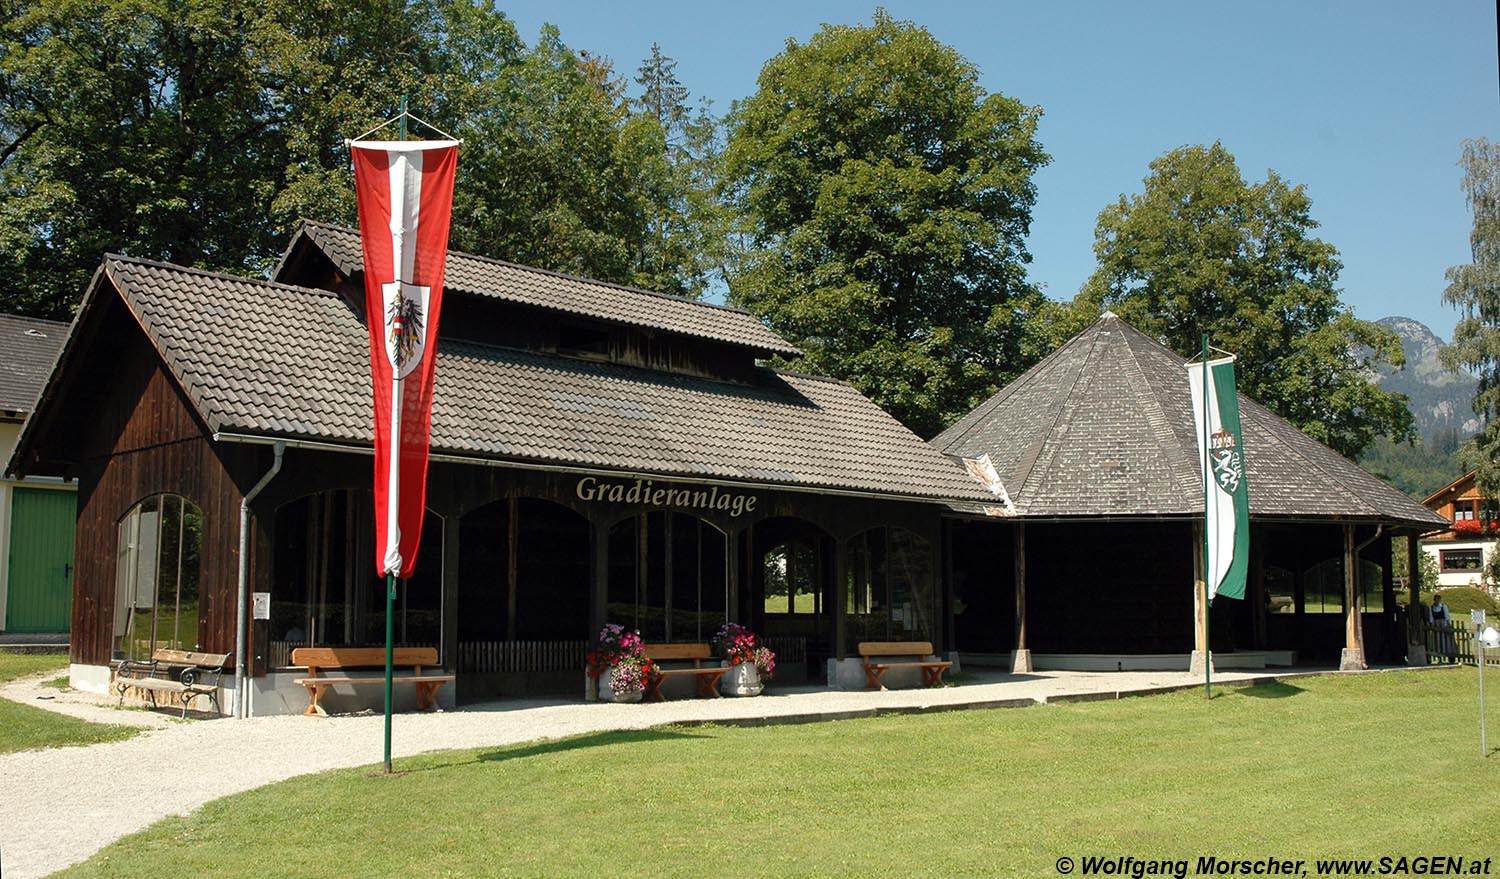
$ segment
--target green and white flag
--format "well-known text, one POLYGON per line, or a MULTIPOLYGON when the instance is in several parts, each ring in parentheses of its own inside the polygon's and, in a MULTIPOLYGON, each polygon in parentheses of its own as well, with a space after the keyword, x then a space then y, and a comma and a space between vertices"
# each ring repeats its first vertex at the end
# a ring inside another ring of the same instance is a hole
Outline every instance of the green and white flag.
POLYGON ((1233 366, 1234 356, 1211 361, 1186 364, 1193 405, 1200 457, 1200 470, 1205 480, 1206 504, 1206 575, 1209 601, 1218 595, 1241 600, 1245 593, 1249 551, 1248 490, 1233 366))

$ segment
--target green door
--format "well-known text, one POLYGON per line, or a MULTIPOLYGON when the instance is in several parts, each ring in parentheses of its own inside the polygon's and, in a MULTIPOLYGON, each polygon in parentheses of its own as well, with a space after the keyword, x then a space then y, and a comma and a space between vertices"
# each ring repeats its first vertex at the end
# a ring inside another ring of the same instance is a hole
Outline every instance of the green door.
POLYGON ((76 492, 69 490, 30 489, 17 487, 12 490, 12 507, 8 593, 5 630, 12 632, 66 632, 70 629, 76 512, 76 492))

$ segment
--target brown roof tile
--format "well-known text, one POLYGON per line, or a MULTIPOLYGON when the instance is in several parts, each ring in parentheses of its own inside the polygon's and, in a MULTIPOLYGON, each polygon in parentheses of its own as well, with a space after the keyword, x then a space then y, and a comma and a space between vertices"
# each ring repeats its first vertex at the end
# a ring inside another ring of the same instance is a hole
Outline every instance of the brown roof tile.
MULTIPOLYGON (((557 273, 450 250, 445 269, 445 289, 624 324, 727 343, 762 353, 795 356, 802 352, 744 310, 557 273)), ((359 231, 305 220, 287 253, 303 238, 317 248, 347 277, 362 271, 362 250, 359 231)))
MULTIPOLYGON (((433 453, 824 489, 840 489, 896 496, 971 501, 990 497, 965 472, 845 383, 762 368, 757 385, 736 384, 444 339, 439 349, 432 429, 433 453)), ((111 256, 104 268, 212 430, 365 445, 371 443, 371 404, 365 327, 338 296, 326 292, 111 256)))

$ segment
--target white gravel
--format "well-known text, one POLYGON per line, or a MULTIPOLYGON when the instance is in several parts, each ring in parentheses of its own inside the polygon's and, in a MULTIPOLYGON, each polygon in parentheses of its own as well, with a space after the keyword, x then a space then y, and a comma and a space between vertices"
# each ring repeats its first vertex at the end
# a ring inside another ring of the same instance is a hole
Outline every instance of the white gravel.
MULTIPOLYGON (((97 697, 39 687, 51 674, 13 682, 0 690, 3 697, 95 721, 150 727, 128 741, 0 755, 0 874, 9 879, 39 877, 81 861, 124 836, 171 815, 187 815, 211 800, 307 773, 381 762, 383 718, 379 714, 314 718, 290 716, 179 722, 174 714, 114 709, 97 697)), ((814 688, 775 688, 755 699, 686 700, 642 705, 508 700, 439 713, 396 715, 393 724, 393 753, 397 758, 435 750, 494 746, 601 731, 646 728, 680 721, 774 722, 813 717, 832 719, 895 711, 1029 704, 1072 695, 1111 695, 1195 685, 1202 681, 1179 672, 1041 672, 1027 676, 975 675, 965 685, 933 690, 845 692, 814 688)), ((1227 682, 1261 675, 1222 672, 1214 679, 1227 682)))

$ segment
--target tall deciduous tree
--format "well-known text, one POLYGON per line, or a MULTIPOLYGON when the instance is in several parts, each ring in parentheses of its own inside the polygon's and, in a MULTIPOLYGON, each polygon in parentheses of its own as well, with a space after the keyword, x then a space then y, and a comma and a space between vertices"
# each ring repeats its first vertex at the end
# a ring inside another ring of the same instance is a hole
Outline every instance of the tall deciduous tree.
POLYGON ((870 26, 826 26, 805 44, 792 41, 761 70, 758 91, 732 112, 725 159, 726 193, 741 216, 744 248, 727 273, 731 299, 762 316, 806 352, 797 365, 848 379, 919 434, 930 435, 1032 363, 1042 353, 1030 320, 1044 299, 1024 275, 1029 256, 1024 246, 1035 198, 1032 174, 1049 159, 1034 137, 1040 110, 980 87, 975 67, 924 29, 877 12, 870 26))
POLYGON ((1354 457, 1381 434, 1402 441, 1412 436, 1412 418, 1404 396, 1381 390, 1372 380, 1376 364, 1405 362, 1398 336, 1374 323, 1358 320, 1341 301, 1336 283, 1341 264, 1334 246, 1311 235, 1317 227, 1304 186, 1292 186, 1271 170, 1263 183, 1246 183, 1230 153, 1217 143, 1174 150, 1153 161, 1142 193, 1123 198, 1101 211, 1096 230, 1097 269, 1073 303, 1071 326, 1092 322, 1105 307, 1186 357, 1199 354, 1202 333, 1208 333, 1214 346, 1236 353, 1239 388, 1345 456, 1354 457))
POLYGON ((0 310, 66 318, 106 250, 235 272, 262 272, 274 262, 299 216, 353 223, 354 203, 345 139, 371 128, 407 95, 414 112, 466 139, 455 201, 454 247, 618 282, 676 278, 681 254, 657 253, 646 276, 647 220, 661 194, 640 160, 643 140, 630 131, 631 108, 608 59, 575 52, 549 27, 529 49, 487 0, 373 0, 361 3, 266 0, 253 6, 216 0, 0 0, 0 310))
POLYGON ((1464 141, 1460 162, 1463 172, 1462 187, 1474 217, 1470 240, 1472 263, 1448 268, 1444 301, 1458 308, 1461 315, 1454 332, 1454 342, 1441 353, 1449 368, 1465 368, 1480 377, 1473 407, 1484 423, 1480 432, 1464 451, 1465 460, 1479 471, 1477 476, 1482 495, 1489 498, 1500 498, 1500 147, 1485 138, 1464 141))

